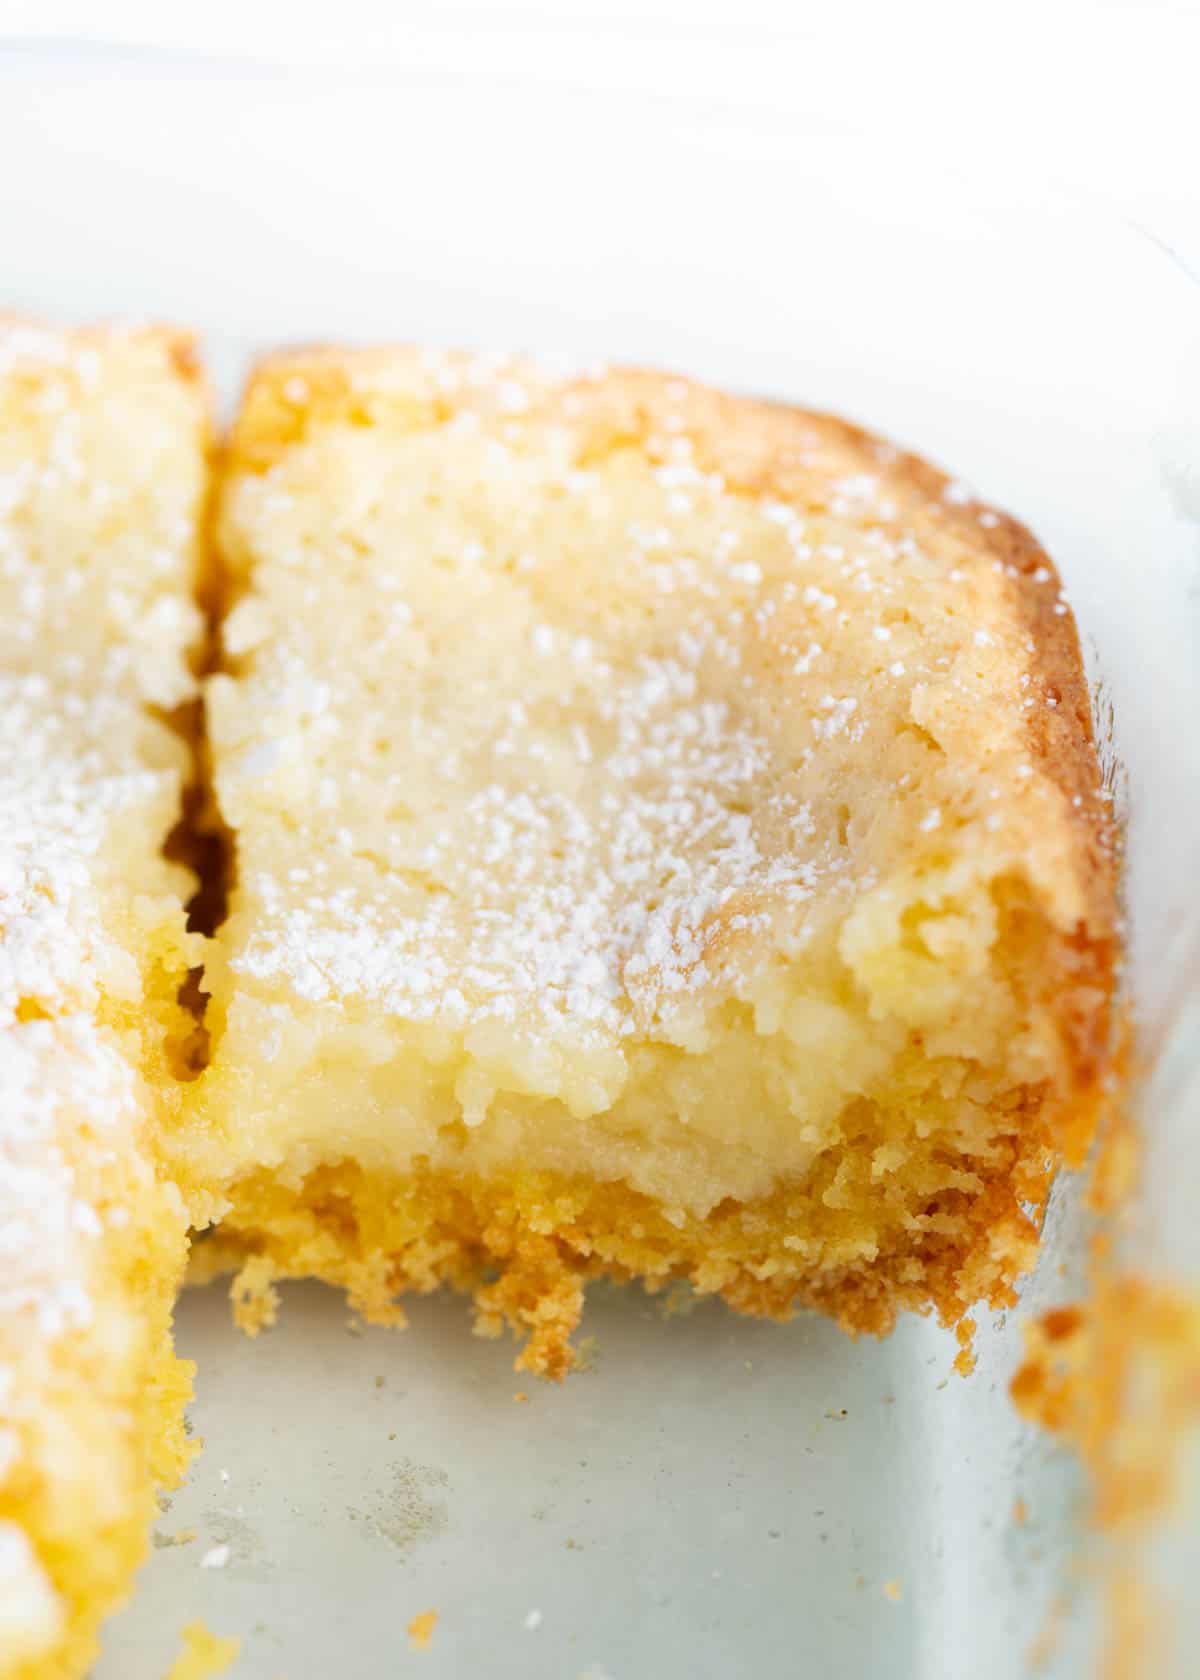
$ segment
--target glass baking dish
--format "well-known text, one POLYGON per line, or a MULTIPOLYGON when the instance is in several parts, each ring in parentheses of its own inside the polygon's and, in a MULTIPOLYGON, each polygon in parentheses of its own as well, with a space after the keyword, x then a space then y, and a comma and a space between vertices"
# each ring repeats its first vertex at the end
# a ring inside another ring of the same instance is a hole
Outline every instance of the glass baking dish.
MULTIPOLYGON (((934 458, 1032 526, 1060 565, 1078 616, 1128 832, 1129 990, 1153 1093, 1141 1198, 1121 1237, 1133 1264, 1192 1284, 1200 1277, 1198 1097, 1200 934, 1195 876, 1200 837, 1196 587, 1200 505, 1200 290, 1162 248, 1102 204, 1007 172, 970 176, 915 143, 648 93, 580 92, 497 75, 294 70, 59 47, 0 59, 0 219, 5 307, 63 319, 147 316, 197 325, 226 400, 253 353, 284 341, 396 339, 541 350, 677 368, 725 386, 840 411, 934 458)), ((158 1680, 192 1619, 243 1637, 243 1680, 400 1673, 414 1614, 439 1611, 421 1673, 639 1680, 793 1674, 896 1680, 1014 1676, 1049 1625, 1045 1675, 1092 1674, 1102 1638, 1102 1591, 1082 1529, 1087 1492, 1072 1456, 1018 1418, 1007 1397, 1024 1314, 1081 1293, 1087 1219, 1076 1182, 1061 1182, 1021 1312, 981 1323, 975 1374, 953 1376, 954 1340, 924 1321, 857 1345, 811 1317, 782 1328, 734 1319, 722 1308, 598 1290, 588 1310, 589 1368, 562 1387, 520 1388, 509 1346, 472 1339, 460 1301, 417 1301, 407 1334, 358 1329, 332 1293, 292 1287, 278 1329, 253 1345, 235 1334, 220 1290, 191 1293, 179 1308, 180 1348, 200 1361, 194 1425, 207 1444, 186 1486, 165 1505, 134 1603, 110 1628, 95 1680, 158 1680)), ((1137 1566, 1176 1587, 1200 1567, 1195 1500, 1137 1566)), ((1200 1632, 1178 1623, 1177 1672, 1200 1632)))

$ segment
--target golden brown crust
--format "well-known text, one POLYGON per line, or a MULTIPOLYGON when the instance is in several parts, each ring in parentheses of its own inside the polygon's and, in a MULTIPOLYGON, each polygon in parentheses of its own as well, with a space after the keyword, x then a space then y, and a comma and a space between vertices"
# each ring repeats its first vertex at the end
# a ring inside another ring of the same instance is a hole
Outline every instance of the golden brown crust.
POLYGON ((869 1261, 838 1257, 838 1223, 813 1186, 790 1186, 751 1204, 724 1202, 705 1217, 667 1218, 660 1204, 628 1187, 543 1172, 518 1172, 482 1180, 443 1170, 370 1174, 352 1162, 316 1169, 297 1190, 261 1172, 231 1188, 229 1211, 193 1252, 192 1282, 234 1270, 232 1292, 238 1323, 252 1334, 274 1320, 276 1279, 316 1277, 346 1290, 352 1306, 372 1322, 403 1325, 398 1296, 449 1285, 473 1295, 480 1332, 495 1335, 506 1325, 525 1341, 516 1366, 557 1379, 573 1367, 576 1356, 570 1339, 582 1316, 584 1283, 591 1278, 640 1279, 653 1293, 680 1279, 748 1315, 786 1320, 799 1307, 818 1309, 851 1333, 887 1334, 900 1311, 935 1312, 946 1325, 966 1324, 964 1316, 981 1298, 996 1308, 1015 1305, 1012 1278, 1031 1263, 1037 1241, 1036 1216, 1047 1189, 1044 1139, 1037 1134, 1021 1139, 1019 1155, 996 1169, 978 1197, 959 1199, 955 1232, 893 1230, 869 1261))

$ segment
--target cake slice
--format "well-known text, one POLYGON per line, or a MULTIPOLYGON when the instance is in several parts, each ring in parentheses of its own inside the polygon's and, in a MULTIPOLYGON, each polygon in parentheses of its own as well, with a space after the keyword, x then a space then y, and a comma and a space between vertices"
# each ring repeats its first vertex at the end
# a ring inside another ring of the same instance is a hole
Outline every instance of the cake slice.
POLYGON ((0 322, 0 1302, 0 1675, 5 1680, 67 1680, 90 1666, 100 1618, 123 1597, 146 1546, 156 1484, 177 1475, 186 1459, 182 1415, 190 1378, 171 1350, 170 1317, 187 1250, 186 1207, 156 1167, 159 1135, 175 1111, 196 1025, 178 997, 197 952, 182 909, 193 877, 163 856, 190 772, 191 748, 173 718, 196 692, 189 659, 203 632, 194 599, 207 441, 206 398, 186 338, 153 330, 66 333, 0 322))
POLYGON ((214 785, 236 863, 230 910, 207 968, 212 1064, 191 1089, 176 1165, 200 1219, 221 1220, 205 1265, 233 1265, 243 1323, 271 1317, 274 1278, 312 1274, 342 1285, 368 1318, 396 1318, 396 1296, 449 1281, 474 1291, 483 1330, 509 1322, 527 1335, 523 1365, 561 1374, 588 1276, 689 1281, 754 1314, 817 1306, 853 1330, 885 1331, 904 1307, 957 1324, 976 1302, 1006 1303, 1032 1255, 1053 1168, 1084 1153, 1106 1072, 1114 945, 1114 857, 1074 626, 1052 567, 1027 532, 918 461, 840 422, 633 371, 560 379, 529 362, 399 350, 282 355, 255 373, 234 430, 217 516, 224 580, 223 666, 206 693, 214 785))

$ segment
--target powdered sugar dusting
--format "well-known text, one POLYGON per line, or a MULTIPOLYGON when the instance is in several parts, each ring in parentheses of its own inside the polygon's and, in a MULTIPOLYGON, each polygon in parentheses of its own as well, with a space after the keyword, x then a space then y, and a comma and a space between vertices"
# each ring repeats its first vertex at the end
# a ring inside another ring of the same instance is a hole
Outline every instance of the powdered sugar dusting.
POLYGON ((4 1094, 4 1125, 0 1151, 0 1348, 16 1351, 33 1336, 52 1337, 90 1323, 92 1309, 85 1286, 90 1248, 103 1232, 103 1219, 78 1190, 72 1159, 81 1136, 99 1153, 117 1145, 137 1114, 136 1083, 132 1069, 88 1017, 77 1014, 58 1021, 30 1020, 0 1030, 0 1089, 4 1094))
POLYGON ((95 1007, 102 988, 127 997, 138 990, 137 967, 130 955, 105 927, 100 883, 110 868, 104 855, 116 822, 141 820, 158 833, 169 827, 181 795, 178 769, 149 770, 136 748, 142 720, 122 701, 54 689, 40 674, 7 677, 0 673, 0 976, 0 1020, 13 1019, 23 1004, 50 1011, 95 1007))
MULTIPOLYGON (((954 661, 969 642, 970 614, 946 616, 947 568, 926 552, 927 530, 895 485, 813 433, 803 439, 811 478, 796 500, 732 489, 693 430, 686 382, 663 386, 636 463, 619 442, 611 465, 589 439, 586 416, 603 394, 556 390, 517 361, 483 365, 428 354, 421 373, 458 404, 441 437, 405 435, 389 461, 382 436, 346 435, 237 484, 229 501, 240 542, 257 558, 250 589, 232 615, 240 680, 215 685, 212 710, 221 803, 238 832, 241 917, 231 959, 242 980, 323 1005, 379 1004, 391 1016, 469 1033, 502 1024, 538 1041, 618 1045, 636 1035, 686 1036, 690 1002, 742 996, 773 952, 800 950, 827 908, 873 880, 870 862, 849 846, 836 792, 891 756, 917 697, 952 692, 955 706, 995 705, 954 661), (321 486, 323 472, 351 475, 362 520, 352 532, 321 486)), ((357 389, 412 385, 412 364, 360 369, 357 389)), ((925 804, 913 806, 909 829, 920 838, 925 804)))
MULTIPOLYGON (((434 894, 407 895, 403 916, 386 872, 366 892, 321 891, 321 860, 313 860, 310 891, 268 869, 248 871, 247 887, 261 902, 264 920, 235 965, 258 979, 288 978, 301 995, 316 1002, 367 995, 409 1020, 436 1018, 461 1026, 471 1020, 528 1018, 627 1033, 668 995, 706 984, 712 947, 729 931, 723 914, 738 896, 765 891, 797 904, 811 892, 815 865, 810 858, 767 856, 748 806, 770 759, 765 741, 724 700, 703 697, 697 675, 703 645, 692 635, 682 639, 672 657, 640 660, 632 671, 611 672, 594 713, 573 726, 572 751, 589 772, 569 787, 538 786, 526 769, 539 758, 536 727, 519 701, 501 712, 491 749, 497 770, 512 762, 518 769, 455 798, 453 814, 429 829, 413 859, 423 879, 438 886, 434 894)), ((796 808, 785 798, 779 813, 787 820, 796 808)))

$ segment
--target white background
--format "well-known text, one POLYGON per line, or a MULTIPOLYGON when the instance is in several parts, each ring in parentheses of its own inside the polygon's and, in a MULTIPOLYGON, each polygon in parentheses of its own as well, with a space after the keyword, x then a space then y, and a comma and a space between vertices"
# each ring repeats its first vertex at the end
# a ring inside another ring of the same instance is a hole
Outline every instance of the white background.
POLYGON ((883 147, 896 132, 921 135, 965 170, 1011 172, 1015 161, 1053 184, 1068 184, 1114 201, 1200 268, 1200 4, 1154 0, 1133 4, 1078 3, 1074 0, 1010 0, 1004 5, 926 0, 905 4, 859 0, 817 5, 794 0, 514 0, 339 1, 335 5, 269 0, 211 0, 203 6, 161 0, 0 0, 0 45, 29 41, 121 45, 197 56, 360 66, 377 75, 391 66, 411 72, 500 75, 567 88, 651 90, 661 98, 771 114, 789 124, 836 125, 876 133, 883 147))

